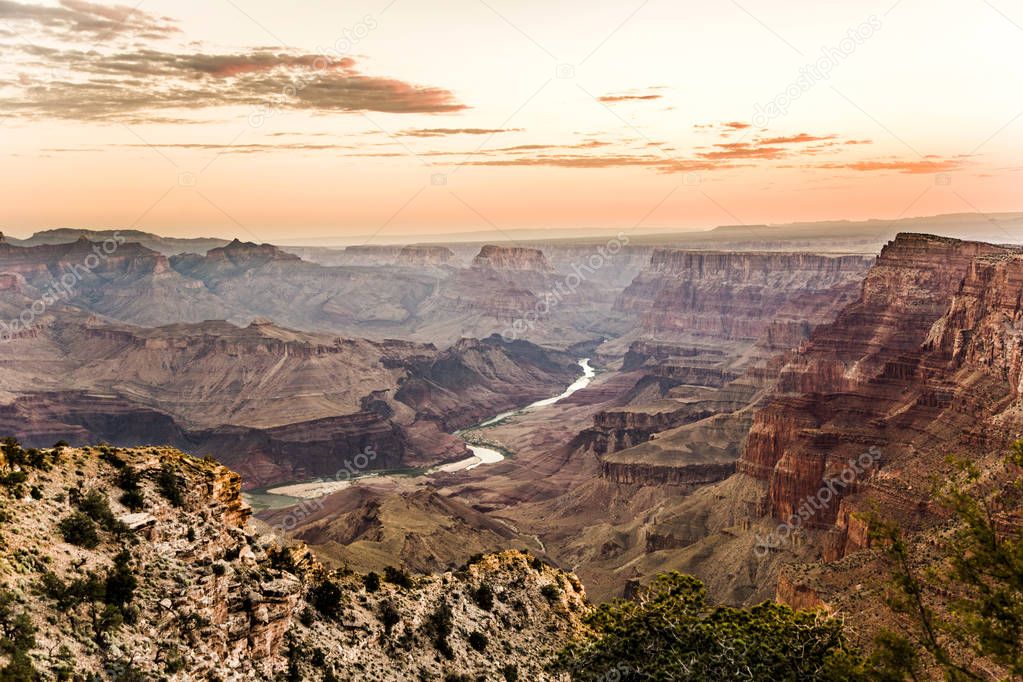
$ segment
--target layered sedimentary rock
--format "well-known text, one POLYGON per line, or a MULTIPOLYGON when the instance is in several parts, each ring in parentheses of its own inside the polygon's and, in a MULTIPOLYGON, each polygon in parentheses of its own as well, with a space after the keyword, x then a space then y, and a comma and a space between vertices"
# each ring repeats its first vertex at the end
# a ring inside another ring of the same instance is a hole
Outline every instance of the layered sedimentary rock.
MULTIPOLYGON (((860 299, 841 312, 834 322, 818 328, 781 371, 777 396, 756 416, 738 471, 769 482, 770 514, 782 519, 798 512, 804 501, 829 488, 838 499, 849 486, 834 485, 838 478, 864 480, 877 469, 920 448, 951 445, 956 433, 974 433, 978 419, 1003 406, 1000 398, 983 408, 982 401, 992 398, 988 381, 973 377, 966 386, 950 372, 949 360, 958 352, 967 360, 967 340, 975 334, 975 326, 988 312, 981 300, 1018 294, 1007 274, 1016 258, 1003 247, 920 235, 901 235, 884 249, 876 265, 865 278, 860 299), (850 465, 861 459, 869 465, 850 465)), ((806 524, 828 527, 836 522, 840 504, 836 501, 815 512, 806 524)), ((992 379, 1000 374, 986 369, 992 379)))
POLYGON ((293 331, 260 319, 242 328, 223 322, 143 328, 106 324, 68 314, 37 338, 18 338, 0 346, 0 365, 22 366, 20 370, 3 373, 0 386, 10 397, 0 409, 0 425, 33 445, 47 445, 61 438, 73 443, 102 440, 124 445, 165 442, 203 454, 216 454, 245 475, 246 485, 333 475, 357 454, 373 452, 371 469, 429 465, 466 456, 464 444, 447 432, 472 420, 553 394, 573 380, 577 371, 570 357, 548 352, 526 342, 468 341, 441 352, 432 346, 402 341, 378 342, 293 331), (29 369, 17 359, 35 357, 29 369))
POLYGON ((538 249, 519 247, 505 247, 490 245, 485 245, 471 263, 475 267, 506 271, 524 271, 551 272, 553 268, 543 252, 538 249))
POLYGON ((402 248, 394 262, 398 265, 414 267, 431 266, 440 266, 448 264, 455 256, 454 252, 447 247, 434 245, 410 245, 402 248))
POLYGON ((841 288, 859 283, 869 265, 869 260, 861 256, 832 256, 804 253, 744 253, 658 249, 653 252, 649 265, 620 296, 616 304, 617 309, 644 310, 643 329, 654 338, 707 337, 718 339, 755 341, 765 334, 771 325, 798 311, 804 311, 793 322, 814 322, 841 303, 841 288), (791 305, 797 296, 801 299, 796 306, 791 305))

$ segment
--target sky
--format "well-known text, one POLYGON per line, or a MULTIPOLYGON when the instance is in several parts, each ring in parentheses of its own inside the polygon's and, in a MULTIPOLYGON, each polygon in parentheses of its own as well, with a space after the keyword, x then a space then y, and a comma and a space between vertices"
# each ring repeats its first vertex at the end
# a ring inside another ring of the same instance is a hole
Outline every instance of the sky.
POLYGON ((143 0, 137 5, 66 0, 43 2, 0 0, 0 194, 4 207, 0 230, 22 236, 47 228, 142 229, 172 236, 232 236, 259 241, 353 239, 382 243, 399 237, 481 231, 635 229, 705 229, 717 225, 1023 211, 1023 7, 1010 0, 803 1, 577 0, 380 0, 271 2, 263 0, 143 0))

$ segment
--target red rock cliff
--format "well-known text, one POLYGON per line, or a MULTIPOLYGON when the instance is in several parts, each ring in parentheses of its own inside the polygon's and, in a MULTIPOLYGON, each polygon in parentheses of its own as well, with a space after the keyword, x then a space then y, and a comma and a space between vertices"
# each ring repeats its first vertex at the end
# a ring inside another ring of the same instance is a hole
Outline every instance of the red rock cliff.
POLYGON ((926 507, 926 481, 949 452, 981 453, 999 449, 1022 425, 1006 409, 1017 396, 1020 377, 1020 301, 1023 296, 1023 256, 999 246, 914 234, 901 234, 885 248, 864 281, 859 300, 845 308, 832 323, 819 326, 782 371, 778 393, 757 414, 737 470, 769 483, 768 513, 783 520, 806 511, 809 501, 815 509, 801 524, 813 527, 838 527, 840 535, 827 554, 833 559, 865 543, 866 533, 853 522, 853 511, 877 503, 893 516, 917 514, 926 507))

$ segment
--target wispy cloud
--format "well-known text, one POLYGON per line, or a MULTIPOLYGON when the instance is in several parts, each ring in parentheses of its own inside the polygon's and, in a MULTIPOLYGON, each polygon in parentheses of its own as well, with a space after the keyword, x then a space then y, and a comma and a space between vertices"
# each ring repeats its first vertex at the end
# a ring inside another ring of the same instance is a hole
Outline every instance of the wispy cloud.
POLYGON ((39 5, 0 0, 0 19, 16 30, 22 29, 35 33, 41 33, 71 41, 86 41, 126 34, 145 39, 162 39, 181 32, 172 18, 153 15, 138 8, 126 5, 103 5, 82 0, 61 0, 58 6, 39 5))
MULTIPOLYGON (((502 128, 497 129, 481 128, 423 128, 421 129, 409 129, 400 131, 396 134, 400 136, 419 137, 439 137, 459 135, 490 135, 502 133, 521 132, 522 128, 512 128, 508 129, 502 128)), ((379 131, 374 131, 374 133, 379 133, 379 131)))
POLYGON ((125 118, 145 119, 145 115, 168 109, 200 110, 219 107, 268 105, 282 109, 345 112, 371 111, 393 113, 452 113, 468 108, 444 88, 422 86, 395 79, 364 75, 352 58, 329 59, 320 55, 264 50, 226 54, 167 52, 150 48, 103 53, 93 50, 65 50, 26 44, 20 48, 43 67, 54 64, 73 64, 73 78, 33 79, 23 87, 23 96, 9 105, 8 111, 28 116, 85 120, 125 118))

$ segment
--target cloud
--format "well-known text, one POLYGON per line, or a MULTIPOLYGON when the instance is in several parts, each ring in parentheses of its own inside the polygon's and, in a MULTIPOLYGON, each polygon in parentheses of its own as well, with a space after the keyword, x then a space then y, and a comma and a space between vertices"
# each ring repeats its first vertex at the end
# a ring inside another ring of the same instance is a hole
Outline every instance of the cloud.
POLYGON ((400 136, 421 137, 440 137, 452 135, 490 135, 502 133, 517 132, 522 132, 521 128, 505 129, 467 128, 428 128, 426 129, 410 129, 401 131, 396 134, 400 136))
POLYGON ((147 48, 134 51, 63 50, 27 44, 20 49, 41 64, 73 65, 73 78, 38 79, 23 88, 23 95, 7 109, 25 116, 86 120, 131 118, 138 120, 166 108, 195 110, 234 106, 258 107, 263 113, 296 108, 324 112, 450 113, 466 109, 449 90, 422 86, 395 79, 364 75, 351 58, 332 59, 319 55, 261 49, 230 54, 176 53, 147 48))
POLYGON ((895 160, 891 161, 861 161, 846 163, 823 164, 817 167, 828 169, 845 169, 863 172, 893 171, 905 174, 929 174, 953 171, 963 168, 966 164, 964 158, 944 159, 929 157, 918 161, 895 160))
POLYGON ((721 123, 721 127, 727 128, 733 130, 742 130, 751 127, 751 124, 738 121, 733 121, 729 122, 721 123))
POLYGON ((148 39, 162 39, 181 32, 173 19, 154 15, 127 5, 102 5, 82 0, 61 0, 58 6, 33 5, 6 0, 0 0, 0 20, 19 28, 37 31, 56 37, 74 41, 90 41, 124 35, 128 35, 148 39))
POLYGON ((607 95, 598 97, 598 101, 606 103, 611 103, 631 101, 645 101, 662 99, 663 95, 655 94, 636 95, 628 94, 623 94, 621 95, 607 95))
POLYGON ((833 134, 822 136, 816 136, 805 133, 801 133, 796 135, 765 138, 759 138, 757 143, 765 145, 794 144, 835 140, 838 136, 833 134))
POLYGON ((738 159, 780 159, 788 156, 788 150, 781 147, 771 146, 762 146, 755 144, 741 142, 717 144, 714 151, 704 152, 699 153, 698 156, 704 159, 711 160, 738 159))

